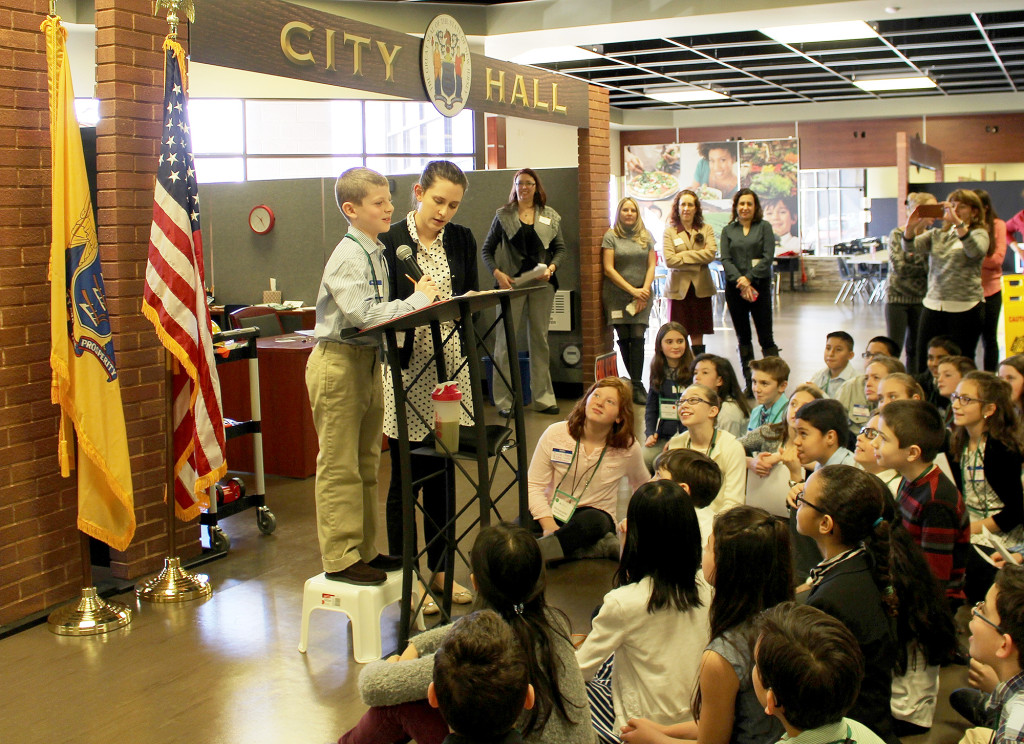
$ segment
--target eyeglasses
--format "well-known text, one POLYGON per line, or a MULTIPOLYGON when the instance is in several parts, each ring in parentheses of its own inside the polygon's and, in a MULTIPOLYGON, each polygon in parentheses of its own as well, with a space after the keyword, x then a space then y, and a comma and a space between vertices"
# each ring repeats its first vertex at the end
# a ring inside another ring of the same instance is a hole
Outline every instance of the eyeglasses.
POLYGON ((711 405, 709 401, 703 399, 698 397, 690 397, 692 398, 680 399, 678 403, 680 406, 684 404, 691 406, 695 406, 700 403, 711 405))
POLYGON ((828 512, 822 508, 814 504, 807 500, 803 491, 796 495, 795 500, 798 506, 802 504, 806 505, 823 515, 828 515, 828 512))
POLYGON ((520 181, 516 180, 515 185, 516 187, 527 188, 532 188, 536 187, 536 182, 520 181))
POLYGON ((872 427, 865 426, 861 428, 859 432, 859 436, 862 436, 869 441, 876 439, 880 435, 880 431, 872 427))
POLYGON ((973 616, 981 620, 996 630, 1001 634, 1005 633, 1004 629, 998 624, 986 617, 983 613, 985 604, 984 599, 975 604, 971 611, 973 616))
POLYGON ((860 354, 861 358, 866 359, 870 359, 877 355, 879 352, 864 351, 860 354))
POLYGON ((990 402, 979 398, 975 398, 965 395, 953 393, 949 397, 952 402, 959 402, 961 405, 966 406, 976 402, 980 404, 985 404, 990 402))

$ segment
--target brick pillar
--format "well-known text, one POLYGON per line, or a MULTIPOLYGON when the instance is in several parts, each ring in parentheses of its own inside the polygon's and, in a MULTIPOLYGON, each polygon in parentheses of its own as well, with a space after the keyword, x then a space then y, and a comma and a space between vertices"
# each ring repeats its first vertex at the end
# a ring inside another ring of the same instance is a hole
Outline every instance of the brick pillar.
MULTIPOLYGON (((117 354, 133 475, 137 533, 127 552, 111 551, 111 571, 120 578, 133 578, 159 569, 167 553, 165 488, 165 417, 164 352, 149 321, 141 313, 141 307, 162 123, 163 65, 162 43, 169 29, 163 14, 154 17, 150 0, 96 0, 97 90, 101 118, 97 130, 98 234, 117 354)), ((178 524, 178 555, 186 559, 200 552, 198 523, 178 524)), ((179 41, 187 48, 187 23, 179 25, 179 41)))
POLYGON ((608 226, 608 185, 610 177, 609 102, 607 89, 589 85, 589 126, 578 130, 580 231, 579 238, 580 262, 581 321, 583 340, 583 384, 588 387, 594 380, 594 364, 597 356, 612 349, 611 329, 604 322, 601 298, 603 277, 601 243, 608 226))
POLYGON ((62 479, 57 458, 58 407, 50 403, 50 327, 48 267, 50 239, 50 145, 45 35, 39 30, 48 10, 47 0, 19 0, 6 3, 0 14, 0 186, 0 624, 10 623, 77 595, 81 583, 80 540, 76 527, 77 493, 75 478, 62 479))

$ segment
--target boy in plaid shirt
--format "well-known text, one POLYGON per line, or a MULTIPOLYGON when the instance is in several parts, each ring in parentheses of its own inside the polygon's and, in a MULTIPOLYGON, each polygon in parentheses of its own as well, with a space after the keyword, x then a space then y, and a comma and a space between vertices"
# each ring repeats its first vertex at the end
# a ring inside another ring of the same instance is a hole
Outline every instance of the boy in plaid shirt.
POLYGON ((944 440, 945 432, 937 410, 927 402, 914 400, 901 400, 889 403, 879 413, 880 423, 877 435, 872 442, 879 465, 897 470, 903 478, 898 494, 898 501, 904 525, 921 547, 936 578, 945 586, 947 597, 956 601, 964 598, 963 584, 967 553, 970 547, 970 523, 965 504, 958 489, 933 462, 944 440))

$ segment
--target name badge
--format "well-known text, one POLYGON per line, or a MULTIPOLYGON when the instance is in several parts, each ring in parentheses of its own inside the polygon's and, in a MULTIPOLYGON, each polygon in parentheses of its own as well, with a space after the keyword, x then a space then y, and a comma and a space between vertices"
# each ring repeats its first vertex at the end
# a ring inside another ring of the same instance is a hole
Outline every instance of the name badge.
POLYGON ((673 240, 673 244, 677 246, 681 245, 685 242, 684 241, 681 237, 677 237, 673 240))
POLYGON ((677 399, 661 397, 660 399, 659 414, 659 419, 666 421, 674 421, 678 420, 677 403, 677 399))
POLYGON ((623 310, 613 310, 610 314, 612 319, 623 319, 623 310))
POLYGON ((572 451, 558 448, 553 448, 551 458, 552 463, 569 465, 572 461, 572 451))
POLYGON ((855 404, 852 408, 851 418, 861 418, 866 420, 869 416, 870 410, 868 406, 859 404, 855 404))
POLYGON ((545 216, 540 216, 539 215, 538 220, 541 224, 549 225, 551 224, 551 220, 549 217, 545 216))
POLYGON ((966 466, 970 473, 970 480, 975 483, 981 483, 985 482, 984 470, 984 466, 966 466))
POLYGON ((569 522, 579 502, 579 497, 575 497, 561 490, 556 489, 551 505, 552 515, 555 519, 563 523, 569 522))

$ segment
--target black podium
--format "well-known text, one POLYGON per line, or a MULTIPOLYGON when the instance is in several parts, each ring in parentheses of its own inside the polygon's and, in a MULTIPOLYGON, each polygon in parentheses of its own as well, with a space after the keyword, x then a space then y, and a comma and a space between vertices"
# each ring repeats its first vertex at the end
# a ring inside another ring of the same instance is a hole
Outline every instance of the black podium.
POLYGON ((527 481, 528 454, 525 448, 524 396, 518 363, 510 364, 509 378, 494 364, 494 378, 502 377, 513 393, 512 416, 502 425, 487 425, 484 421, 483 369, 482 356, 494 357, 487 343, 500 326, 506 334, 509 360, 518 360, 516 333, 510 310, 512 299, 541 287, 468 293, 433 305, 361 331, 358 335, 375 334, 384 337, 396 408, 398 453, 402 483, 403 511, 403 585, 399 634, 399 651, 405 647, 414 613, 412 603, 413 580, 417 580, 429 593, 415 606, 418 612, 428 595, 436 601, 445 620, 450 618, 456 556, 469 566, 468 545, 462 545, 474 527, 490 525, 492 514, 500 517, 495 505, 514 488, 518 493, 518 516, 525 525, 529 519, 527 481), (443 453, 432 446, 409 450, 407 407, 429 430, 433 430, 433 410, 422 411, 407 401, 397 340, 398 332, 413 332, 424 325, 430 328, 434 351, 421 370, 414 370, 413 385, 433 363, 438 381, 455 380, 463 366, 468 365, 474 425, 460 428, 459 452, 453 452, 443 445, 443 453), (426 554, 429 543, 416 550, 416 510, 423 511, 425 520, 430 518, 413 497, 414 486, 445 488, 447 523, 439 526, 437 539, 445 544, 445 582, 440 598, 433 593, 433 573, 419 571, 420 558, 426 554), (414 483, 409 456, 413 454, 444 458, 444 468, 414 483), (474 496, 460 510, 456 510, 455 495, 456 468, 476 490, 474 496), (463 360, 457 369, 447 369, 444 348, 457 333, 462 341, 463 360), (502 465, 511 471, 512 481, 497 494, 491 493, 502 465), (488 308, 499 308, 496 320, 479 331, 477 313, 488 308), (452 321, 455 327, 444 335, 441 325, 452 321), (507 455, 513 447, 516 451, 514 463, 507 455), (426 483, 443 479, 444 483, 426 483))

